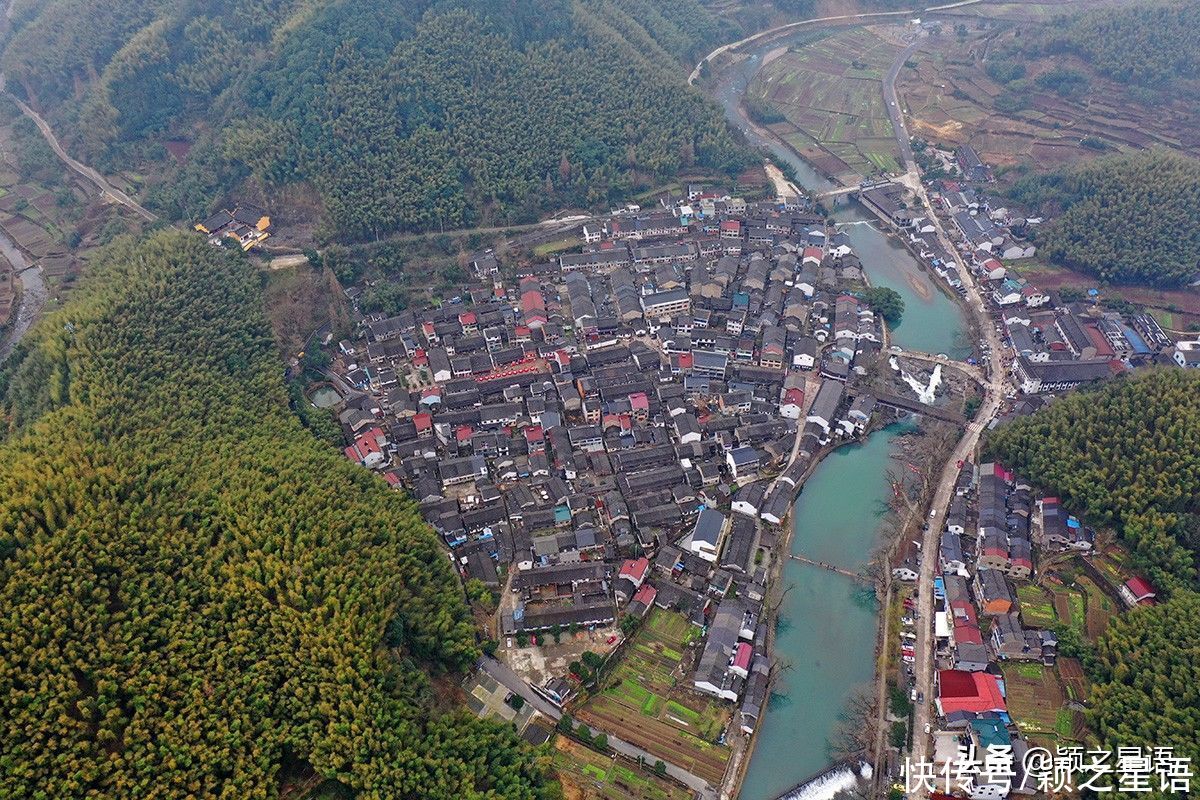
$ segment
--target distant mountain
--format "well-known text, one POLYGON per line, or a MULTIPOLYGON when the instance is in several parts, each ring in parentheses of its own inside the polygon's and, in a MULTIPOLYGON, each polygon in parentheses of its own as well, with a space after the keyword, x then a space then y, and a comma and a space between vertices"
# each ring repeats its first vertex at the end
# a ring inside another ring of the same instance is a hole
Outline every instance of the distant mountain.
POLYGON ((732 139, 718 110, 685 84, 686 65, 732 34, 694 0, 662 4, 646 0, 332 0, 218 0, 206 3, 165 0, 19 0, 2 63, 13 88, 46 112, 72 149, 110 170, 134 167, 147 178, 146 201, 172 217, 199 217, 230 192, 254 189, 271 196, 313 193, 330 236, 357 240, 395 231, 526 221, 551 208, 610 201, 684 171, 739 171, 748 156, 732 139), (162 145, 177 140, 193 145, 180 165, 168 157, 162 145))

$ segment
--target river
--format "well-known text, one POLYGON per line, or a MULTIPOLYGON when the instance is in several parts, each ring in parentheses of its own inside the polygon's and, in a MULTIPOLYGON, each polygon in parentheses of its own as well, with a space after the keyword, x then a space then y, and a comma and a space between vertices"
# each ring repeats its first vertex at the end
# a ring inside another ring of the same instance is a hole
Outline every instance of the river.
POLYGON ((48 297, 48 292, 39 266, 30 266, 24 255, 2 230, 0 232, 0 257, 4 258, 11 264, 21 286, 20 300, 9 326, 0 333, 0 361, 4 360, 27 332, 37 318, 48 297))
MULTIPOLYGON (((740 796, 746 800, 771 800, 831 764, 830 744, 851 691, 870 683, 874 674, 874 649, 878 619, 874 591, 844 575, 788 559, 782 572, 786 594, 778 616, 773 656, 779 669, 740 796)), ((906 428, 896 424, 869 437, 864 443, 845 446, 831 453, 813 472, 793 508, 791 552, 857 572, 868 560, 891 491, 886 478, 896 437, 906 428)))
MULTIPOLYGON (((889 287, 898 292, 904 301, 904 313, 901 322, 891 328, 891 342, 898 347, 932 353, 943 353, 959 360, 972 354, 963 310, 935 282, 936 278, 921 268, 916 259, 899 243, 876 227, 874 217, 855 201, 844 201, 834 211, 834 218, 846 232, 873 285, 889 287)), ((819 193, 838 187, 789 148, 770 136, 760 134, 746 117, 741 105, 741 97, 763 62, 764 54, 787 44, 786 40, 758 46, 747 58, 722 70, 710 93, 723 109, 728 120, 744 132, 751 144, 770 151, 776 161, 790 164, 803 188, 819 193)))
MULTIPOLYGON (((873 682, 878 611, 874 593, 843 575, 787 559, 781 574, 786 593, 778 616, 773 656, 779 670, 740 795, 743 800, 772 800, 828 767, 834 761, 830 747, 852 691, 873 682)), ((897 437, 906 429, 898 424, 872 435, 865 443, 840 448, 818 465, 795 503, 792 515, 792 552, 855 571, 866 562, 876 542, 889 488, 886 476, 897 437)), ((855 201, 835 208, 835 219, 847 233, 873 285, 891 287, 905 300, 903 320, 890 331, 893 345, 962 359, 971 353, 962 308, 945 294, 902 245, 876 228, 873 217, 855 201)), ((803 188, 821 193, 836 186, 782 143, 753 129, 739 102, 767 52, 785 45, 787 40, 759 46, 744 60, 721 71, 711 91, 730 121, 744 132, 752 144, 767 149, 777 161, 790 164, 803 188)), ((848 769, 804 791, 804 800, 824 800, 854 781, 848 769)))

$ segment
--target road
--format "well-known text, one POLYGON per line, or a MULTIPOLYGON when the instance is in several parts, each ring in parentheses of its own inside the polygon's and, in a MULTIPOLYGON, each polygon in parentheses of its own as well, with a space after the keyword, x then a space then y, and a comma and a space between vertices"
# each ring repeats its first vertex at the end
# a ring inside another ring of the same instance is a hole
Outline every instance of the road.
POLYGON ((903 165, 906 172, 917 177, 919 183, 919 174, 916 173, 917 167, 903 113, 903 108, 897 95, 895 84, 900 70, 920 45, 920 40, 911 43, 896 56, 883 81, 883 93, 886 107, 901 155, 903 165))
POLYGON ((917 632, 917 644, 915 650, 915 688, 926 697, 926 702, 917 706, 915 714, 912 761, 918 763, 928 759, 930 738, 925 733, 926 724, 932 726, 933 674, 935 643, 932 628, 934 617, 932 589, 940 536, 945 524, 945 516, 953 495, 958 472, 957 461, 970 459, 983 431, 998 412, 1007 388, 1007 374, 1002 365, 1003 342, 987 314, 976 274, 966 266, 929 201, 924 187, 918 179, 915 184, 917 196, 925 208, 945 249, 953 256, 964 279, 967 309, 988 346, 988 366, 984 400, 974 421, 970 423, 944 468, 931 505, 933 516, 923 537, 922 550, 926 555, 922 560, 918 582, 918 609, 921 620, 917 632))
MULTIPOLYGON (((479 666, 484 672, 511 691, 519 695, 540 712, 557 722, 562 717, 562 712, 535 691, 511 669, 497 660, 485 656, 480 659, 479 666)), ((699 794, 702 800, 717 800, 718 796, 717 790, 703 779, 673 764, 664 761, 667 774, 699 794)), ((615 751, 635 761, 640 758, 648 765, 653 765, 661 758, 615 737, 611 732, 593 728, 607 736, 609 746, 615 751)))
MULTIPOLYGON (((933 581, 938 560, 939 543, 949 505, 953 496, 959 470, 957 462, 970 460, 985 428, 998 412, 1006 391, 1006 373, 1002 365, 1003 342, 988 316, 976 274, 965 264, 930 202, 912 153, 903 113, 902 99, 897 94, 895 83, 900 70, 919 44, 914 42, 898 55, 885 77, 883 91, 906 171, 903 181, 914 193, 926 212, 944 249, 952 256, 964 281, 966 308, 988 347, 987 371, 975 371, 977 377, 986 378, 984 399, 974 421, 969 423, 942 471, 931 501, 929 525, 922 537, 922 551, 925 555, 921 562, 917 586, 917 609, 920 618, 915 649, 914 688, 927 699, 915 708, 911 758, 914 763, 924 762, 930 755, 930 736, 924 731, 933 724, 933 674, 935 657, 933 581)), ((910 353, 911 357, 921 359, 929 356, 910 353)), ((909 793, 909 798, 918 798, 920 793, 909 793)), ((956 367, 965 368, 969 366, 955 362, 956 367)))
POLYGON ((909 10, 838 15, 814 18, 789 23, 759 32, 734 42, 717 47, 698 62, 688 78, 689 84, 695 84, 699 79, 703 65, 724 53, 733 51, 745 45, 767 39, 808 26, 814 26, 822 24, 881 19, 896 17, 912 17, 920 14, 952 9, 975 4, 983 0, 961 0, 957 2, 928 7, 921 11, 909 10))
POLYGON ((59 159, 70 169, 95 184, 103 195, 128 208, 149 222, 154 222, 159 218, 143 207, 121 190, 113 186, 96 170, 78 161, 69 155, 60 144, 49 125, 41 116, 21 100, 13 96, 12 98, 24 114, 33 121, 59 159))

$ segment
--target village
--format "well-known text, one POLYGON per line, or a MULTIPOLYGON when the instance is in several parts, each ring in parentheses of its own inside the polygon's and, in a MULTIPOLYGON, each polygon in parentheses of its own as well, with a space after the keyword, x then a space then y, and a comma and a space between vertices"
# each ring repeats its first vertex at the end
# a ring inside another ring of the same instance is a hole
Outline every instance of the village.
MULTIPOLYGON (((942 370, 968 392, 987 378, 987 363, 903 351, 887 343, 887 328, 864 299, 870 273, 821 207, 796 195, 751 203, 698 185, 648 211, 633 206, 579 226, 576 250, 512 267, 490 250, 472 254, 472 286, 391 317, 362 316, 356 338, 340 340, 321 389, 347 435, 346 456, 414 496, 426 521, 440 534, 464 579, 493 593, 487 654, 466 688, 479 713, 514 720, 533 741, 545 741, 553 724, 584 746, 603 734, 605 744, 643 767, 663 763, 647 780, 676 781, 700 796, 715 796, 751 739, 770 693, 771 578, 789 554, 789 512, 808 471, 833 447, 912 414, 963 426, 973 409, 942 403, 942 370)), ((997 465, 967 466, 938 555, 937 608, 939 747, 943 756, 970 734, 998 741, 1021 731, 1006 707, 999 659, 1053 665, 1057 643, 1046 621, 1023 614, 1008 581, 1029 579, 1038 546, 1082 553, 1091 536, 1050 498, 1032 500, 1028 488, 997 465)), ((899 183, 865 186, 855 194, 956 295, 964 297, 963 277, 978 282, 1011 369, 1005 415, 1032 413, 1050 395, 1102 380, 1147 362, 1195 366, 1193 346, 1173 343, 1149 315, 1122 315, 1089 301, 1057 302, 1006 267, 1028 252, 1015 233, 1026 223, 982 201, 985 172, 974 189, 943 185, 934 197, 960 252, 950 254, 899 183)), ((1138 579, 1126 588, 1143 602, 1154 592, 1138 579)), ((902 663, 913 660, 911 633, 901 633, 902 663)), ((894 577, 915 580, 919 552, 894 577)), ((220 223, 259 229, 232 212, 220 223)))

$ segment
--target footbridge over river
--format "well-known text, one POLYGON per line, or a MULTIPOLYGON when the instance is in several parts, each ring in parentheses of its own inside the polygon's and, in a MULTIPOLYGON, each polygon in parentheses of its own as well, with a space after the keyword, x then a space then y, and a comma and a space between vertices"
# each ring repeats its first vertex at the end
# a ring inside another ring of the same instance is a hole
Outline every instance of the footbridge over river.
POLYGON ((880 394, 876 396, 877 403, 893 408, 941 420, 961 427, 966 425, 967 421, 963 415, 948 409, 927 405, 913 399, 890 394, 880 394))

